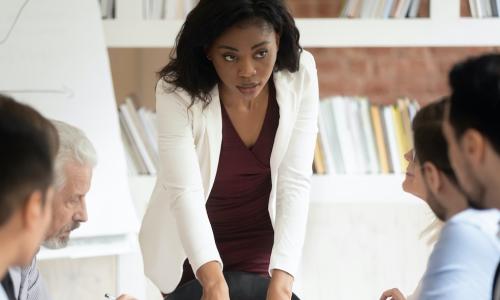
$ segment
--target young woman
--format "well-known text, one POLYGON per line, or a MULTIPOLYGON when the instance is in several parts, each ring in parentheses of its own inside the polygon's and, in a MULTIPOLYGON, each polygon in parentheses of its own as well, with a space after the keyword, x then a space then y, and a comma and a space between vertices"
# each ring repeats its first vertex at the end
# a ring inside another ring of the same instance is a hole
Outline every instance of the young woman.
POLYGON ((298 269, 305 232, 313 155, 317 131, 318 87, 315 63, 311 54, 302 50, 299 44, 299 33, 290 14, 281 0, 201 0, 188 16, 179 34, 171 61, 162 69, 156 90, 160 155, 160 173, 141 229, 140 238, 146 273, 165 294, 169 294, 188 282, 197 279, 201 285, 204 299, 229 299, 228 287, 223 272, 240 272, 259 275, 270 280, 266 299, 291 299, 293 279, 298 269))

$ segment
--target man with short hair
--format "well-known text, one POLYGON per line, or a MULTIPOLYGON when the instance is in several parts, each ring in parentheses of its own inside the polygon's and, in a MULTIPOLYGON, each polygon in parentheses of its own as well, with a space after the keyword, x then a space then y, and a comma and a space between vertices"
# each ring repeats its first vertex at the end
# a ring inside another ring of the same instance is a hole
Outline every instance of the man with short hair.
MULTIPOLYGON (((492 208, 500 209, 500 79, 500 54, 488 54, 469 59, 454 66, 449 75, 449 79, 452 92, 450 104, 447 109, 443 130, 448 144, 451 163, 460 183, 468 197, 469 203, 472 207, 483 209, 492 208)), ((499 282, 493 290, 495 300, 500 299, 499 282)), ((498 282, 498 268, 495 282, 498 282)))
POLYGON ((51 214, 53 167, 54 156, 57 151, 57 134, 51 123, 29 106, 21 104, 6 96, 0 94, 0 240, 0 278, 3 278, 0 287, 0 299, 15 300, 13 280, 6 271, 9 266, 28 264, 39 247, 50 221, 51 214))

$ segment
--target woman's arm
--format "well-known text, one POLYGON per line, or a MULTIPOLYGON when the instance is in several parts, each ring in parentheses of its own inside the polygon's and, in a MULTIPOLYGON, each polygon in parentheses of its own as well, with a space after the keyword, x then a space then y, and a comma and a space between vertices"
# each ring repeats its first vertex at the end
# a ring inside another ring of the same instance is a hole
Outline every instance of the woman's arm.
POLYGON ((305 50, 301 56, 301 66, 302 72, 300 108, 297 114, 288 148, 278 171, 276 202, 275 235, 273 250, 271 256, 270 269, 273 275, 270 287, 282 287, 288 284, 290 279, 296 274, 299 264, 304 241, 309 203, 310 182, 312 173, 313 154, 318 131, 317 124, 319 101, 317 73, 314 58, 305 50), (280 275, 275 278, 274 274, 275 269, 280 275), (280 284, 274 285, 277 280, 280 284))
POLYGON ((209 282, 209 278, 215 275, 222 275, 222 263, 217 249, 205 206, 205 199, 200 168, 196 152, 191 119, 193 115, 187 108, 189 103, 176 92, 166 92, 163 84, 159 83, 157 87, 157 111, 160 164, 159 184, 162 189, 164 201, 168 201, 172 214, 175 218, 180 239, 195 274, 204 274, 205 283, 209 282), (201 271, 202 266, 217 264, 219 271, 214 273, 212 269, 201 271))

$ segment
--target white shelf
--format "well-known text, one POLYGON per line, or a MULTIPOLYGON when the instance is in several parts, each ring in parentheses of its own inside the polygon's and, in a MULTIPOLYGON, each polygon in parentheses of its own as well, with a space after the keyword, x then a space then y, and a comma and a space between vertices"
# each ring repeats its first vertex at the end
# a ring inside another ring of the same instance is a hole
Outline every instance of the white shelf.
MULTIPOLYGON (((301 46, 306 47, 420 47, 427 46, 431 47, 476 46, 500 46, 500 18, 480 19, 466 18, 432 19, 311 19, 297 19, 296 21, 301 34, 301 46)), ((177 33, 183 24, 183 20, 157 21, 135 21, 103 20, 106 42, 109 47, 167 47, 173 47, 177 33)))
MULTIPOLYGON (((423 201, 403 191, 401 186, 404 178, 402 175, 315 175, 312 178, 310 199, 312 204, 317 203, 343 203, 347 204, 358 203, 373 203, 418 204, 423 204, 423 201)), ((135 176, 130 178, 129 183, 132 191, 132 195, 140 217, 142 216, 156 181, 156 177, 152 176, 135 176)))
POLYGON ((407 193, 402 190, 402 183, 404 179, 404 175, 339 175, 313 176, 311 187, 311 203, 344 203, 348 204, 359 203, 383 203, 406 204, 414 204, 418 205, 423 204, 423 201, 407 193))

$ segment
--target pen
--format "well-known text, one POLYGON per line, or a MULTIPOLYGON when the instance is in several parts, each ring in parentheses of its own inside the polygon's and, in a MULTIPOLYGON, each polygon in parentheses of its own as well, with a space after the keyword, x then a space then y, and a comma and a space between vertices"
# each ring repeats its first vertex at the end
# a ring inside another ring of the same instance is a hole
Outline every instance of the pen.
POLYGON ((107 292, 104 296, 106 298, 110 300, 116 300, 117 298, 108 294, 107 292))

